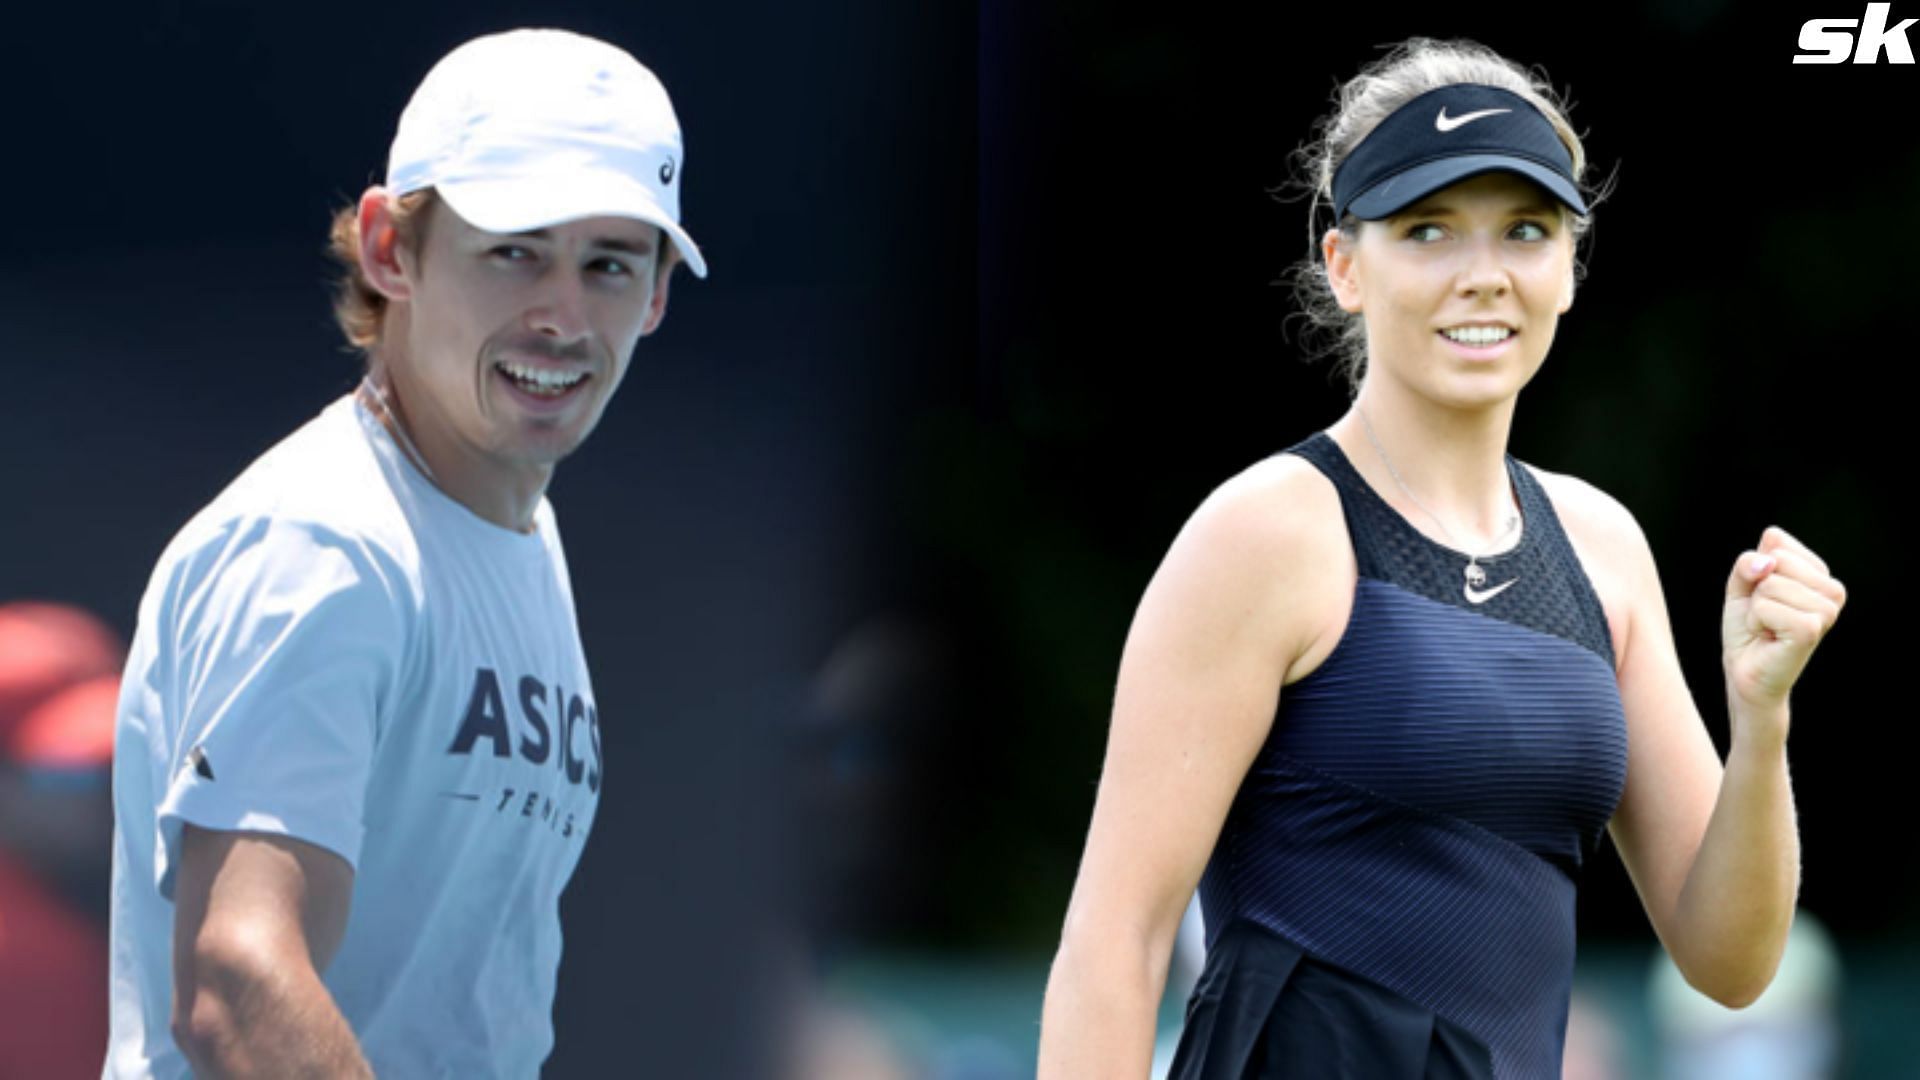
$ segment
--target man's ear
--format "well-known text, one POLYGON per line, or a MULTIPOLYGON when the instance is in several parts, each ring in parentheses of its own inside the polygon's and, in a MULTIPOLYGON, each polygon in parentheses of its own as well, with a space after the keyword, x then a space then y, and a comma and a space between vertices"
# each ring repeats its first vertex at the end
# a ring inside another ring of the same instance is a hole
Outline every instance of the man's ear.
POLYGON ((384 187, 372 186, 363 194, 358 205, 359 258, 363 277, 373 289, 390 301, 405 301, 411 296, 411 268, 402 264, 404 245, 400 244, 393 218, 393 197, 384 187))
POLYGON ((1331 228, 1323 235, 1321 246, 1324 270, 1335 298, 1342 310, 1356 314, 1361 312, 1360 274, 1354 249, 1357 234, 1350 236, 1338 228, 1331 228))

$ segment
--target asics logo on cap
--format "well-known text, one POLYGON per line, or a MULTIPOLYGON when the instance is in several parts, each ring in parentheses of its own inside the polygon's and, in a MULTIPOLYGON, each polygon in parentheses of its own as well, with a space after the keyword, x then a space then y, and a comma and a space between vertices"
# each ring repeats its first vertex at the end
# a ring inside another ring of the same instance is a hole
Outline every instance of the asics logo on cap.
POLYGON ((671 184, 675 171, 675 164, 673 158, 669 156, 659 169, 659 176, 662 184, 671 184))
POLYGON ((1447 116, 1446 108, 1444 105, 1436 116, 1435 129, 1441 132, 1450 132, 1475 120, 1492 115, 1511 112, 1511 109, 1503 108, 1484 109, 1451 118, 1447 116))

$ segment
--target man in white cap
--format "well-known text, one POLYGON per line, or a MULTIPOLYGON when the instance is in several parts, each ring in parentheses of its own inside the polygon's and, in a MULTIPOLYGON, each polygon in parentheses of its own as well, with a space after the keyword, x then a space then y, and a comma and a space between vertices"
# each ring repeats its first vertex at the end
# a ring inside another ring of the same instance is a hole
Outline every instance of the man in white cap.
POLYGON ((402 114, 385 178, 334 222, 335 251, 347 268, 335 313, 368 362, 363 384, 265 454, 183 528, 161 556, 142 601, 119 704, 116 738, 110 1037, 105 1076, 535 1076, 552 1046, 552 1006, 561 942, 557 905, 593 822, 603 780, 600 728, 553 511, 543 496, 556 464, 593 430, 639 339, 660 326, 675 264, 706 274, 701 254, 679 223, 682 137, 666 93, 650 72, 617 47, 557 30, 523 30, 471 40, 434 66, 402 114))

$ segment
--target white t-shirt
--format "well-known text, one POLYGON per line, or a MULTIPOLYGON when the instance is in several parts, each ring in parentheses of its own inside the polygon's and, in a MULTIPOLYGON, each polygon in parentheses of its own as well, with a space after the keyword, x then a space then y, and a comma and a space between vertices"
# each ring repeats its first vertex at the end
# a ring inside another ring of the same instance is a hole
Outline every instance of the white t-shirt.
POLYGON ((600 734, 563 553, 551 508, 542 500, 530 535, 493 526, 444 494, 410 464, 378 422, 350 397, 338 401, 259 459, 180 531, 161 557, 142 600, 119 705, 113 784, 116 813, 112 897, 110 1077, 184 1077, 190 1072, 170 1033, 173 885, 183 825, 290 835, 336 852, 356 868, 348 928, 323 979, 378 1074, 402 1077, 535 1077, 552 1044, 552 1007, 562 942, 557 903, 582 851, 603 782, 600 734))

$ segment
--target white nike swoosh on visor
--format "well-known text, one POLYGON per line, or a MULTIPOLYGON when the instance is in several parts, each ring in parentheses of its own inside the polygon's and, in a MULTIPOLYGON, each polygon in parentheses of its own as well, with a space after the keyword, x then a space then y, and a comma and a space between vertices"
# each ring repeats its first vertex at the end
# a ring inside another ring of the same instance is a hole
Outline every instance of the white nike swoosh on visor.
POLYGON ((1492 115, 1512 112, 1510 108, 1496 108, 1477 111, 1452 118, 1447 116, 1444 105, 1436 116, 1435 127, 1439 132, 1449 132, 1472 121, 1492 115))
POLYGON ((1485 591, 1477 591, 1470 585, 1464 586, 1464 595, 1469 602, 1476 605, 1483 604, 1517 582, 1517 577, 1485 591))

